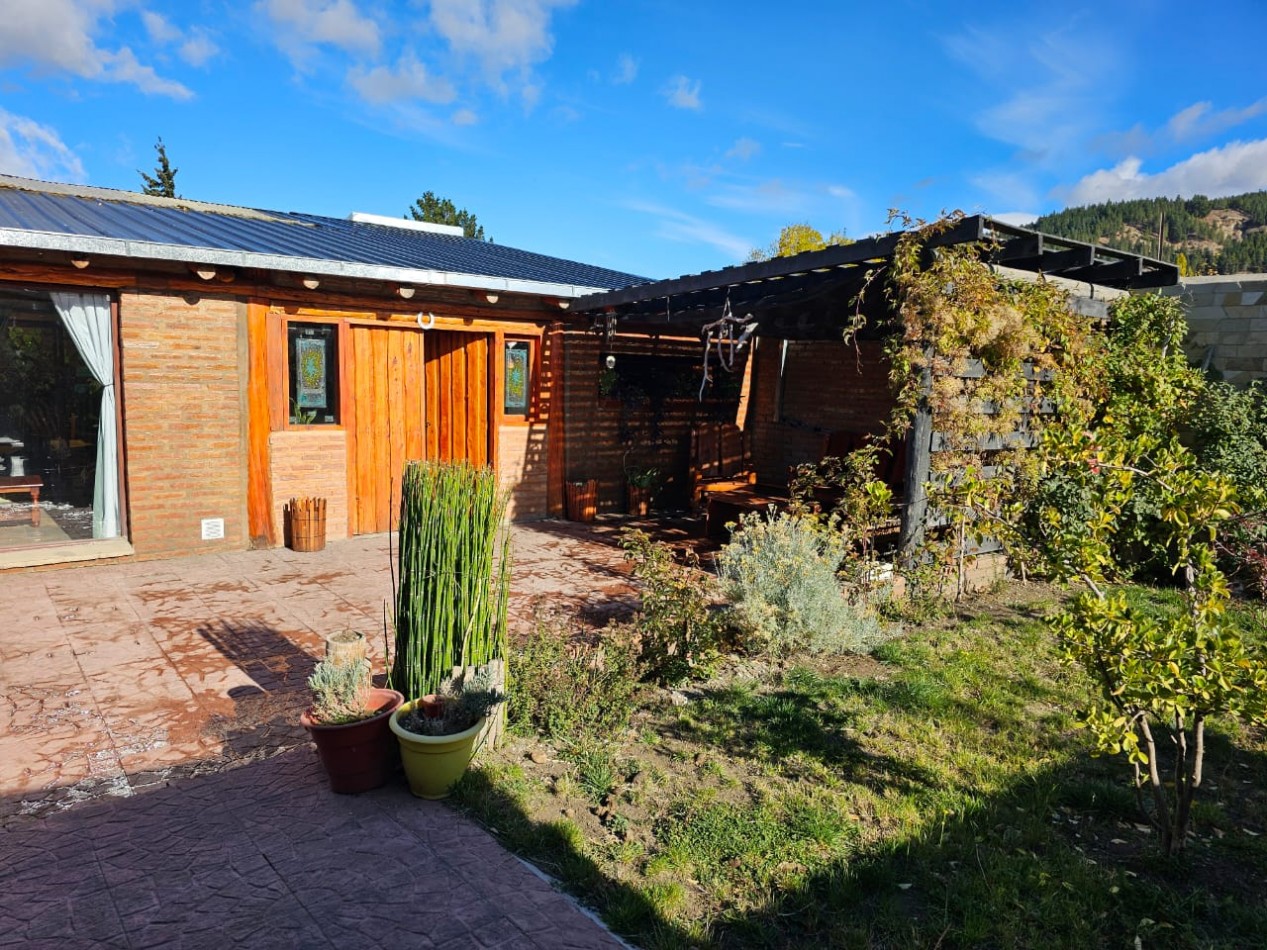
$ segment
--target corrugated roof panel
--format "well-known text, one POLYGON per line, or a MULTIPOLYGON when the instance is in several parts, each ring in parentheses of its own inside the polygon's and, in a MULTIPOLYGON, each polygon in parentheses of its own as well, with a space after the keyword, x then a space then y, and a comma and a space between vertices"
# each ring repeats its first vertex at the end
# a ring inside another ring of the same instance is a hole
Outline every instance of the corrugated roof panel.
POLYGON ((85 188, 77 195, 74 187, 4 177, 0 182, 0 228, 132 241, 164 245, 408 269, 416 269, 555 284, 616 288, 645 281, 635 275, 468 238, 315 215, 208 206, 195 207, 119 192, 85 188))

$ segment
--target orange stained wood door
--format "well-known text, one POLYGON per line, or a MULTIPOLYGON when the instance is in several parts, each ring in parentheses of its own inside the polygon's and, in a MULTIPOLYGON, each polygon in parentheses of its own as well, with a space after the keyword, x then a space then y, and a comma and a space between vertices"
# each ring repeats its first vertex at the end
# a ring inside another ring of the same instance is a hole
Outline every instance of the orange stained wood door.
POLYGON ((349 469, 353 533, 381 532, 395 527, 399 516, 400 480, 406 461, 418 459, 469 459, 477 464, 487 464, 489 453, 488 339, 486 335, 381 327, 351 326, 352 359, 352 457, 349 469))

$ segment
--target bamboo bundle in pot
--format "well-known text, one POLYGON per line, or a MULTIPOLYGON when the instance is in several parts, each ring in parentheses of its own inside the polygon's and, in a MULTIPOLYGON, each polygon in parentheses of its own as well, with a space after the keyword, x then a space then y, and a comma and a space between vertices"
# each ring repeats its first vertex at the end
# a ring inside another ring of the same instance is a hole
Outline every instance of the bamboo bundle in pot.
POLYGON ((326 523, 326 499, 318 497, 292 497, 284 507, 285 518, 288 529, 289 545, 293 551, 312 552, 323 550, 325 545, 326 523))

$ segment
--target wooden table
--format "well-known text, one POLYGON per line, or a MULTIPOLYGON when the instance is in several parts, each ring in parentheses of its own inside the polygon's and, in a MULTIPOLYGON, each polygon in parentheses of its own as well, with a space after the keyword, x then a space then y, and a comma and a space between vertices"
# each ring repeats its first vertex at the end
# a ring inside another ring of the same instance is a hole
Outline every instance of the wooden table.
POLYGON ((37 528, 40 524, 40 517, 39 496, 43 483, 39 475, 24 475, 22 476, 0 476, 0 494, 19 494, 28 491, 32 501, 31 524, 37 528))

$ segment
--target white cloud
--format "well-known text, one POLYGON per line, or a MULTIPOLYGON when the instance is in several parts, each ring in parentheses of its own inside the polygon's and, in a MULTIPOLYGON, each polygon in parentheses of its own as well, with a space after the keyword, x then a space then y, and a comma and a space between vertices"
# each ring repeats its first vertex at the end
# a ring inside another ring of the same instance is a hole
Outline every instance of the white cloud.
MULTIPOLYGON (((147 93, 182 99, 192 98, 193 93, 181 83, 159 77, 151 67, 141 64, 128 46, 115 51, 99 47, 96 38, 102 19, 111 16, 117 5, 115 0, 9 0, 4 5, 4 26, 0 33, 0 66, 28 63, 96 81, 130 83, 147 93)), ((155 22, 155 28, 162 30, 163 25, 155 22)))
POLYGON ((178 51, 181 58, 191 66, 200 67, 204 65, 212 58, 219 53, 219 47, 204 30, 195 28, 180 46, 178 51))
POLYGON ((725 157, 732 158, 742 161, 748 161, 761 151, 761 144, 753 139, 746 137, 741 137, 725 152, 725 157))
POLYGON ((308 57, 312 46, 332 46, 352 54, 377 55, 381 42, 380 28, 376 22, 363 14, 352 0, 259 0, 255 9, 262 11, 277 28, 276 42, 297 61, 308 57))
POLYGON ((348 74, 349 83, 365 101, 376 105, 408 99, 418 99, 435 103, 450 103, 456 98, 456 93, 451 83, 442 77, 433 76, 411 51, 406 51, 399 59, 394 68, 380 65, 368 70, 361 66, 353 67, 348 74))
POLYGON ((430 18, 432 26, 456 54, 478 60, 488 80, 499 85, 507 72, 524 71, 551 55, 554 41, 549 29, 553 10, 573 6, 576 0, 432 0, 430 18))
POLYGON ((1040 192, 1035 188, 1029 175, 1009 170, 992 170, 971 177, 970 181, 972 185, 988 194, 997 205, 1016 207, 1036 206, 1040 204, 1040 192))
POLYGON ((857 197, 855 192, 846 186, 840 185, 829 185, 826 190, 830 196, 841 200, 850 200, 857 197))
POLYGON ((1127 158, 1111 169, 1102 169, 1084 177, 1067 191, 1066 204, 1077 205, 1112 200, 1118 201, 1136 198, 1166 196, 1190 197, 1195 194, 1217 197, 1267 188, 1267 139, 1245 142, 1234 142, 1196 154, 1162 171, 1151 174, 1142 171, 1142 161, 1136 157, 1127 158))
POLYGON ((181 59, 190 65, 200 67, 204 65, 219 52, 219 48, 205 28, 193 27, 187 33, 160 14, 144 9, 141 13, 141 19, 152 42, 161 46, 177 45, 177 52, 181 59))
POLYGON ((1003 223, 1019 227, 1027 227, 1033 224, 1039 216, 1037 213, 1031 212, 1011 211, 990 215, 995 219, 1003 223))
POLYGON ((739 237, 719 226, 676 209, 652 203, 634 201, 626 205, 632 210, 658 218, 657 236, 682 243, 705 244, 718 249, 737 261, 745 259, 754 246, 752 242, 739 237))
POLYGON ((85 171, 79 159, 62 141, 56 131, 27 117, 15 115, 0 108, 0 173, 16 175, 30 178, 81 181, 86 178, 85 171))
POLYGON ((639 69, 639 61, 628 53, 622 53, 618 57, 615 71, 610 82, 616 85, 626 85, 631 83, 636 79, 639 69))
POLYGON ((1110 154, 1128 156, 1145 156, 1172 145, 1194 143, 1205 140, 1267 113, 1267 96, 1245 107, 1224 109, 1215 111, 1210 101, 1196 102, 1171 116, 1161 128, 1150 132, 1139 123, 1124 132, 1109 133, 1097 140, 1110 154))
POLYGON ((153 11, 143 10, 141 16, 143 24, 151 40, 161 45, 169 44, 182 39, 182 32, 163 16, 153 11))
POLYGON ((479 119, 476 113, 470 109, 465 108, 457 110, 453 115, 452 120, 453 124, 460 126, 468 126, 477 124, 479 119))
POLYGON ((701 82, 697 80, 693 82, 683 75, 678 75, 671 79, 663 92, 669 104, 676 108, 692 110, 699 110, 703 107, 700 98, 701 82))
POLYGON ((181 100, 193 99, 193 92, 179 82, 162 78, 149 66, 139 63, 130 47, 123 47, 116 53, 101 52, 105 66, 105 77, 112 81, 132 83, 147 94, 162 95, 181 100))
POLYGON ((977 74, 987 86, 987 96, 1000 96, 1002 100, 981 110, 974 119, 976 127, 988 137, 1017 147, 1028 165, 1049 169, 1059 168, 1068 158, 1080 155, 1099 121, 1104 84, 1109 82, 1120 58, 1110 39, 1094 31, 1065 28, 1040 34, 1028 42, 1018 42, 1014 32, 970 29, 942 40, 947 53, 977 74))

